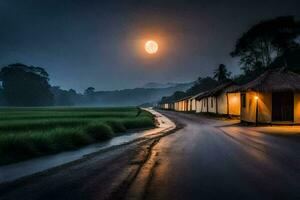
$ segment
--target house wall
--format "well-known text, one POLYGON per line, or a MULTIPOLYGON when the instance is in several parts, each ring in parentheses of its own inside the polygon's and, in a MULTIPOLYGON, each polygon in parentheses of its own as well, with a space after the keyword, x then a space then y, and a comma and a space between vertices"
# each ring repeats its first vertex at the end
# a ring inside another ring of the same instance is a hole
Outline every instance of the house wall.
POLYGON ((214 97, 208 97, 208 112, 212 113, 216 113, 216 98, 214 97))
POLYGON ((229 109, 229 115, 232 115, 239 116, 241 111, 241 104, 240 93, 228 93, 229 109))
POLYGON ((178 102, 175 102, 174 105, 174 110, 177 111, 178 111, 179 107, 178 102))
POLYGON ((189 105, 189 101, 190 103, 189 98, 188 100, 184 100, 184 106, 185 104, 184 111, 189 111, 190 110, 189 107, 190 109, 189 105))
POLYGON ((218 105, 217 113, 220 114, 227 114, 227 97, 225 92, 221 93, 217 98, 216 96, 218 105))
POLYGON ((256 101, 258 101, 258 122, 263 123, 271 123, 272 119, 272 112, 271 114, 272 106, 272 94, 270 93, 262 93, 250 92, 246 92, 246 101, 246 105, 244 108, 241 104, 241 119, 242 121, 251 122, 255 122, 256 118, 256 101), (257 100, 255 100, 255 96, 257 96, 260 98, 257 100))
POLYGON ((201 101, 203 101, 203 107, 202 112, 209 112, 208 106, 209 106, 208 98, 205 98, 201 101))
POLYGON ((191 106, 192 110, 192 111, 196 111, 196 107, 197 107, 196 103, 196 99, 195 98, 191 100, 192 108, 191 106))
POLYGON ((163 107, 165 109, 169 109, 169 106, 166 102, 163 107))
POLYGON ((183 109, 183 103, 184 102, 180 101, 178 103, 178 111, 182 111, 183 109))
POLYGON ((196 112, 199 113, 203 112, 207 112, 207 98, 202 98, 204 99, 198 100, 196 102, 196 112))
POLYGON ((270 123, 272 120, 272 93, 259 93, 258 96, 259 97, 258 102, 258 111, 259 109, 258 121, 264 123, 270 123))
POLYGON ((200 113, 203 106, 202 104, 202 100, 196 100, 196 113, 200 113))
POLYGON ((186 101, 182 101, 182 110, 180 111, 186 111, 187 105, 186 106, 187 102, 186 101))
POLYGON ((196 111, 196 102, 195 98, 191 99, 186 100, 187 104, 187 110, 184 111, 196 111))
POLYGON ((296 123, 300 123, 300 93, 294 93, 294 122, 296 123))
POLYGON ((187 111, 191 111, 191 100, 189 98, 187 101, 187 111))
MULTIPOLYGON (((263 123, 271 123, 272 121, 272 93, 259 93, 258 106, 259 113, 258 118, 258 122, 263 123)), ((241 112, 241 120, 249 122, 255 122, 255 102, 254 98, 256 94, 255 92, 247 92, 246 95, 246 108, 242 107, 241 112)), ((300 123, 300 93, 294 93, 294 123, 300 123)))
MULTIPOLYGON (((207 99, 208 101, 208 111, 212 113, 216 113, 216 102, 218 103, 218 114, 227 114, 227 99, 226 92, 224 92, 218 96, 218 100, 216 101, 216 97, 210 97, 199 100, 196 101, 197 107, 196 112, 198 113, 203 112, 207 112, 207 99), (213 99, 213 107, 211 107, 211 99, 213 99)), ((240 115, 240 94, 238 93, 230 93, 229 95, 228 93, 229 107, 229 114, 234 115, 240 115)))
POLYGON ((183 111, 184 109, 184 103, 185 102, 181 101, 179 103, 179 111, 183 111))
POLYGON ((233 93, 226 93, 235 86, 229 86, 231 87, 227 87, 217 98, 218 107, 217 112, 219 114, 223 114, 228 115, 226 114, 238 116, 240 115, 241 107, 240 94, 239 92, 233 93))
POLYGON ((187 111, 187 107, 188 101, 184 100, 182 101, 177 102, 178 104, 178 109, 175 110, 179 111, 187 111))
POLYGON ((248 92, 244 93, 241 93, 241 121, 251 122, 255 122, 255 101, 254 96, 255 98, 255 93, 253 92, 248 92), (245 95, 245 105, 243 104, 242 99, 242 95, 245 95))
POLYGON ((174 110, 174 105, 175 107, 174 103, 170 103, 169 105, 170 109, 169 107, 170 110, 174 110))
POLYGON ((168 104, 165 104, 163 105, 164 109, 168 109, 168 104))

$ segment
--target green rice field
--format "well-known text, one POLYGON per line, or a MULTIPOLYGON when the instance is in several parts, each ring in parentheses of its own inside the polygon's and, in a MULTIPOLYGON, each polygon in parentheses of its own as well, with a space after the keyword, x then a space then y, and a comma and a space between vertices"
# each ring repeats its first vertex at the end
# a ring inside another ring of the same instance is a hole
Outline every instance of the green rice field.
POLYGON ((148 128, 154 127, 154 120, 153 115, 145 111, 139 111, 139 108, 130 107, 124 108, 0 108, 0 165, 7 164, 40 156, 75 149, 95 142, 104 141, 133 129, 148 128))

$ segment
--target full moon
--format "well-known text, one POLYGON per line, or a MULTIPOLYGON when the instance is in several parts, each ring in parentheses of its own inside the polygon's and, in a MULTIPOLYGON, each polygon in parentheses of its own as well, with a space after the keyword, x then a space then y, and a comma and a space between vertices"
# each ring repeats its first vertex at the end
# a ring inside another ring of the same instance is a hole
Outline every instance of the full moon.
POLYGON ((150 40, 146 42, 145 45, 145 49, 147 53, 151 54, 155 54, 158 50, 158 43, 156 41, 150 40))

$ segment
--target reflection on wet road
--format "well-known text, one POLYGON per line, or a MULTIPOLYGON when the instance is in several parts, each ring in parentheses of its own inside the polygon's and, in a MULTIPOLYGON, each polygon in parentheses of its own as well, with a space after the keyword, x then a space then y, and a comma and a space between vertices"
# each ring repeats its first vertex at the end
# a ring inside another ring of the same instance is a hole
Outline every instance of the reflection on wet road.
MULTIPOLYGON (((257 132, 245 127, 233 126, 230 122, 207 119, 203 117, 179 113, 169 112, 163 112, 168 117, 187 125, 175 134, 162 138, 158 144, 153 148, 155 158, 149 159, 149 165, 144 166, 146 172, 140 171, 141 176, 139 182, 147 182, 148 185, 140 192, 149 199, 219 199, 223 198, 228 199, 300 199, 300 148, 299 137, 294 137, 288 138, 268 135, 257 132)), ((132 194, 136 194, 139 188, 134 186, 132 194)), ((131 193, 127 196, 132 197, 131 193)))

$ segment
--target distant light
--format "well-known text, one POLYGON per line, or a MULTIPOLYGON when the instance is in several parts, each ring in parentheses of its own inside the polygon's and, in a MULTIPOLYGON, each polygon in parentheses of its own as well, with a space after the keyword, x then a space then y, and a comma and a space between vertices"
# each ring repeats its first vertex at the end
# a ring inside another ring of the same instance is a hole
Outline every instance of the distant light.
POLYGON ((254 99, 257 100, 260 98, 257 96, 255 96, 254 99))
POLYGON ((147 53, 151 54, 155 54, 158 50, 158 44, 157 42, 153 40, 150 40, 146 42, 145 45, 145 49, 147 53))

